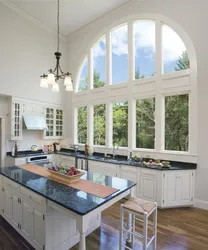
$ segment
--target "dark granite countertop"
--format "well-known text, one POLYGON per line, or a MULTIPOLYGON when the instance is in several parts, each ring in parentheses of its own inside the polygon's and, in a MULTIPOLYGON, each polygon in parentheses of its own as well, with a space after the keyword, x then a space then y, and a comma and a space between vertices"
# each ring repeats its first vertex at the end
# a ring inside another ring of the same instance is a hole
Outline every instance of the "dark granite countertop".
POLYGON ((137 184, 135 182, 122 179, 114 177, 107 176, 90 172, 86 172, 82 179, 90 180, 91 181, 108 186, 119 189, 120 190, 104 199, 73 188, 67 186, 46 178, 30 172, 15 166, 0 168, 0 173, 3 175, 27 188, 52 201, 80 215, 84 215, 88 213, 102 205, 120 194, 128 190, 137 184), (19 175, 18 179, 15 179, 16 174, 12 173, 18 171, 19 175))
MULTIPOLYGON (((170 167, 166 167, 166 168, 159 166, 154 165, 150 165, 145 167, 140 163, 136 163, 131 161, 128 161, 126 156, 118 156, 117 155, 115 159, 112 159, 112 155, 111 154, 111 158, 105 158, 103 153, 94 153, 93 156, 89 156, 85 155, 83 151, 78 151, 76 154, 73 150, 67 149, 62 148, 61 151, 55 152, 44 152, 40 150, 37 152, 25 151, 21 151, 17 153, 19 154, 13 158, 17 158, 26 157, 33 155, 38 154, 44 155, 45 154, 51 154, 55 153, 56 154, 69 156, 74 157, 81 159, 85 159, 95 161, 108 163, 120 165, 125 165, 129 166, 145 168, 150 169, 163 171, 172 170, 193 170, 197 168, 197 164, 193 163, 178 162, 174 161, 170 161, 170 167)), ((6 155, 13 157, 9 151, 6 155)), ((148 159, 143 159, 146 160, 148 159)))

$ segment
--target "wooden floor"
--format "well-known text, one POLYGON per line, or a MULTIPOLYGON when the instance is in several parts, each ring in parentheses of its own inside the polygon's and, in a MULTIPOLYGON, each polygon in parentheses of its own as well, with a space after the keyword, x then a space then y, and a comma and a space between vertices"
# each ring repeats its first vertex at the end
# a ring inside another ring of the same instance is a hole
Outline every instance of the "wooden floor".
MULTIPOLYGON (((208 211, 192 208, 182 208, 178 209, 158 210, 158 239, 157 250, 208 250, 208 211)), ((105 211, 102 216, 102 227, 87 237, 87 250, 118 250, 119 232, 118 234, 119 222, 119 202, 105 211)), ((34 250, 11 226, 0 217, 0 250, 34 250)), ((141 231, 141 225, 137 224, 137 230, 141 231)), ((142 249, 136 242, 136 250, 142 249)), ((70 250, 78 250, 78 245, 77 245, 70 250)))

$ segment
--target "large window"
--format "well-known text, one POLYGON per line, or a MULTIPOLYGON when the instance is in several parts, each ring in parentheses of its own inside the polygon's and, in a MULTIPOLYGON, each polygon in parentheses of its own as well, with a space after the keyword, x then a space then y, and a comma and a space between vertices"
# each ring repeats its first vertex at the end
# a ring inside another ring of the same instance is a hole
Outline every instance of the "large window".
POLYGON ((154 149, 155 135, 155 101, 154 97, 149 99, 145 99, 137 100, 136 105, 136 146, 137 148, 141 148, 154 149))
POLYGON ((113 144, 122 147, 127 147, 128 145, 128 102, 117 102, 113 104, 113 144))
POLYGON ((85 107, 79 107, 78 110, 78 129, 77 127, 78 133, 78 143, 83 144, 87 143, 87 106, 83 106, 85 107))
POLYGON ((153 76, 155 73, 155 21, 141 20, 134 23, 134 42, 135 64, 135 79, 138 79, 153 76))
POLYGON ((73 104, 75 108, 85 104, 87 107, 80 108, 78 114, 78 133, 75 137, 80 144, 87 141, 91 145, 111 148, 115 145, 132 150, 159 153, 171 153, 175 155, 178 151, 186 153, 180 155, 196 154, 196 131, 197 123, 196 119, 192 119, 190 124, 190 117, 196 116, 194 108, 197 104, 196 83, 196 59, 193 50, 193 46, 186 34, 173 23, 169 26, 167 20, 153 19, 144 17, 138 20, 134 17, 122 20, 119 26, 106 28, 100 39, 89 48, 86 48, 87 54, 81 68, 79 77, 76 82, 80 93, 73 96, 73 104), (90 84, 87 83, 90 78, 90 84))
POLYGON ((124 25, 120 27, 115 29, 111 32, 111 40, 112 60, 112 84, 126 83, 128 80, 128 26, 124 25))
POLYGON ((163 71, 164 73, 184 70, 189 68, 190 66, 189 60, 185 45, 184 43, 178 34, 170 27, 164 24, 162 27, 162 38, 163 58, 163 71))
POLYGON ((97 44, 93 47, 93 87, 96 88, 102 87, 105 86, 106 80, 106 41, 105 36, 99 40, 97 44))
POLYGON ((165 149, 167 150, 182 151, 188 151, 189 131, 189 96, 190 95, 186 94, 185 95, 169 96, 165 97, 165 149))
POLYGON ((105 145, 105 141, 106 125, 106 105, 97 105, 95 106, 94 107, 94 145, 105 145))

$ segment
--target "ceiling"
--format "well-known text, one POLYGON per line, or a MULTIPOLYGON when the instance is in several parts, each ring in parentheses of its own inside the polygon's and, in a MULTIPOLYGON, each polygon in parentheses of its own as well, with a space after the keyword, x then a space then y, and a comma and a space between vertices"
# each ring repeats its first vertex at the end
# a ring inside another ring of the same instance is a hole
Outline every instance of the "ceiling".
MULTIPOLYGON (((130 0, 60 0, 60 33, 65 36, 69 35, 80 28, 93 21, 105 14, 109 12, 130 0)), ((55 30, 56 30, 56 25, 57 0, 9 0, 12 4, 24 11, 31 16, 39 20, 43 24, 55 30)))

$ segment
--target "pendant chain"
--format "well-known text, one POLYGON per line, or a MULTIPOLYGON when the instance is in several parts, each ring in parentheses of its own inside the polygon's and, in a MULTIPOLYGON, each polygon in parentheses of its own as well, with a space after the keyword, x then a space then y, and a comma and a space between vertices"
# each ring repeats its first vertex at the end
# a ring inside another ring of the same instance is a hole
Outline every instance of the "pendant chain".
POLYGON ((57 52, 59 52, 59 45, 60 41, 58 40, 60 40, 59 35, 60 35, 59 28, 59 0, 57 0, 57 52))

